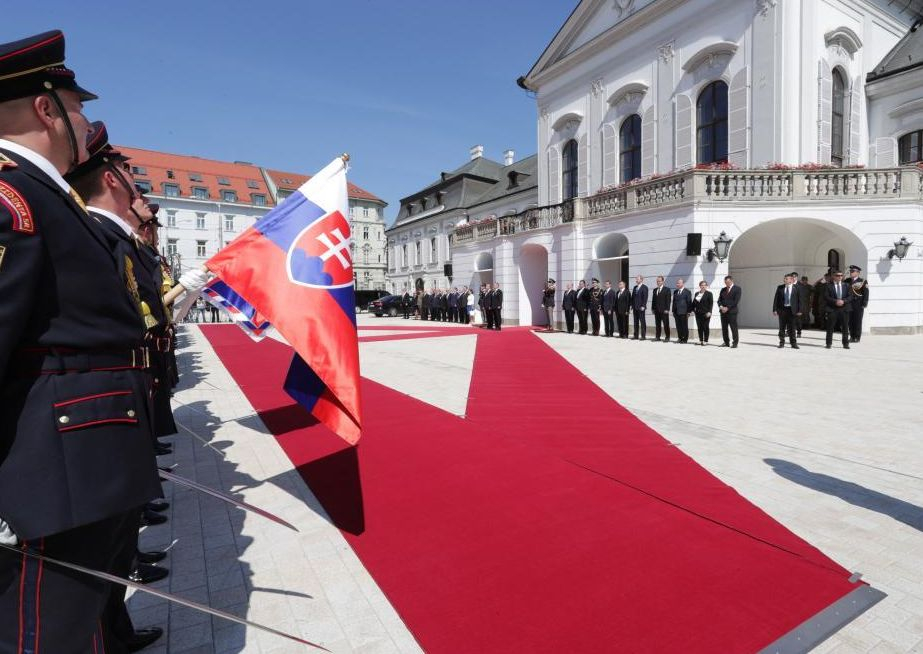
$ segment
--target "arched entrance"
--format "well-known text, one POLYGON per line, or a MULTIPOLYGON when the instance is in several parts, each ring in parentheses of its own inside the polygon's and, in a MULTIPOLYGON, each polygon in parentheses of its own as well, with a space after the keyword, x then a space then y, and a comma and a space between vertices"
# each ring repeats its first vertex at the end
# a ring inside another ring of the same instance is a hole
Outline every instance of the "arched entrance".
MULTIPOLYGON (((760 327, 777 328, 778 324, 772 313, 772 303, 775 290, 787 272, 797 272, 799 276, 807 276, 812 285, 826 272, 831 263, 837 263, 844 268, 854 262, 865 268, 868 258, 867 249, 853 233, 838 225, 824 220, 803 218, 789 218, 769 221, 748 229, 733 242, 729 255, 729 272, 743 290, 738 323, 743 327, 760 327)), ((723 280, 713 280, 712 289, 721 289, 723 280)))
POLYGON ((624 281, 628 284, 629 278, 629 245, 626 235, 619 233, 610 233, 598 238, 593 247, 593 258, 597 266, 598 278, 603 282, 610 279, 614 288, 619 280, 624 281))
POLYGON ((481 284, 488 284, 493 283, 493 257, 491 253, 487 252, 483 252, 478 254, 475 260, 474 272, 469 287, 473 289, 478 289, 481 284))
POLYGON ((418 291, 423 291, 425 287, 423 278, 417 278, 415 281, 415 289, 418 291))
POLYGON ((528 244, 523 246, 520 252, 519 271, 520 269, 519 308, 519 325, 547 325, 547 317, 541 302, 544 288, 548 278, 548 252, 545 247, 533 244, 528 244))

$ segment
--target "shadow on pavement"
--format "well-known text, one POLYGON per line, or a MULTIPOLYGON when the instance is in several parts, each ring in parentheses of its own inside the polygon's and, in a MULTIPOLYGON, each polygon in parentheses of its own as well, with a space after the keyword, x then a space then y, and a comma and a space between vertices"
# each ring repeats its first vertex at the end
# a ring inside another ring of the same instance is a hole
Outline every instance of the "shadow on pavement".
POLYGON ((788 461, 776 459, 763 459, 778 475, 793 482, 820 492, 837 497, 851 504, 886 515, 915 529, 923 531, 923 508, 896 498, 838 478, 808 470, 803 467, 788 461))

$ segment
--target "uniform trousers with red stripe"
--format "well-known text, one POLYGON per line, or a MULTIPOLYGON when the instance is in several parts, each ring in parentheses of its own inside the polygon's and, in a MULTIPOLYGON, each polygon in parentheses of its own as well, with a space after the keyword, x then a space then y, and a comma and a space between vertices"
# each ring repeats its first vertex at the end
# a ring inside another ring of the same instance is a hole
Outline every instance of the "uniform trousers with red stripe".
MULTIPOLYGON (((0 654, 121 654, 125 650, 110 634, 102 617, 111 590, 109 582, 0 548, 0 654)), ((125 513, 90 524, 22 544, 28 550, 99 571, 113 573, 118 555, 123 549, 125 540, 138 538, 133 513, 125 513)))

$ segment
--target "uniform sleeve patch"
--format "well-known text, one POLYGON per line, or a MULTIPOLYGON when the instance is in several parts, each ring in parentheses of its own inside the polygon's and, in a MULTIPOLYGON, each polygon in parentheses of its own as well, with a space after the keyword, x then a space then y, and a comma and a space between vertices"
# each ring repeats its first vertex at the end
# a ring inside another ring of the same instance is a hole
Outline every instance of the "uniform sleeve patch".
POLYGON ((5 182, 0 181, 0 205, 2 205, 10 212, 12 219, 12 230, 33 235, 34 231, 34 225, 32 211, 28 204, 19 192, 14 188, 5 182))

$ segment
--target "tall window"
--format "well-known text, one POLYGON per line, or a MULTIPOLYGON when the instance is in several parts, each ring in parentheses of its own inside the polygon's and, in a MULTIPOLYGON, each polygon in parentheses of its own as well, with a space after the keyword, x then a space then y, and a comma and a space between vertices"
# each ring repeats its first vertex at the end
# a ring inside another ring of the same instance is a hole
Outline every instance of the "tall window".
POLYGON ((365 226, 364 228, 363 226, 363 239, 365 240, 369 240, 369 227, 365 226))
POLYGON ((224 231, 234 231, 234 215, 225 215, 224 220, 224 231))
POLYGON ((562 154, 562 177, 563 199, 568 200, 577 196, 578 180, 578 153, 577 142, 572 139, 565 144, 562 154))
POLYGON ((832 106, 831 129, 831 163, 836 166, 842 166, 844 158, 844 124, 846 87, 843 75, 840 69, 836 68, 832 74, 832 106))
POLYGON ((431 237, 431 262, 435 264, 438 260, 438 246, 436 237, 431 237))
POLYGON ((422 241, 417 241, 415 245, 416 246, 415 259, 416 264, 422 264, 422 241))
POLYGON ((175 256, 177 252, 178 246, 178 239, 170 238, 167 244, 167 256, 175 256))
POLYGON ((899 139, 899 162, 901 165, 914 163, 923 161, 923 130, 919 130, 906 134, 899 139))
POLYGON ((205 215, 204 213, 196 213, 196 229, 203 230, 206 228, 205 215))
POLYGON ((641 118, 635 113, 624 120, 620 129, 620 160, 621 182, 627 182, 641 176, 641 118))
POLYGON ((726 83, 722 81, 715 81, 706 86, 699 96, 697 102, 697 163, 713 163, 727 161, 728 143, 728 88, 726 83))
POLYGON ((408 263, 408 253, 407 246, 405 243, 402 247, 402 265, 407 267, 408 263))
POLYGON ((196 240, 197 257, 206 257, 206 241, 202 240, 196 240))
POLYGON ((167 226, 175 228, 176 226, 176 212, 167 210, 167 226))
POLYGON ((180 193, 179 185, 175 184, 169 183, 164 183, 163 185, 164 195, 167 197, 179 197, 180 193))

